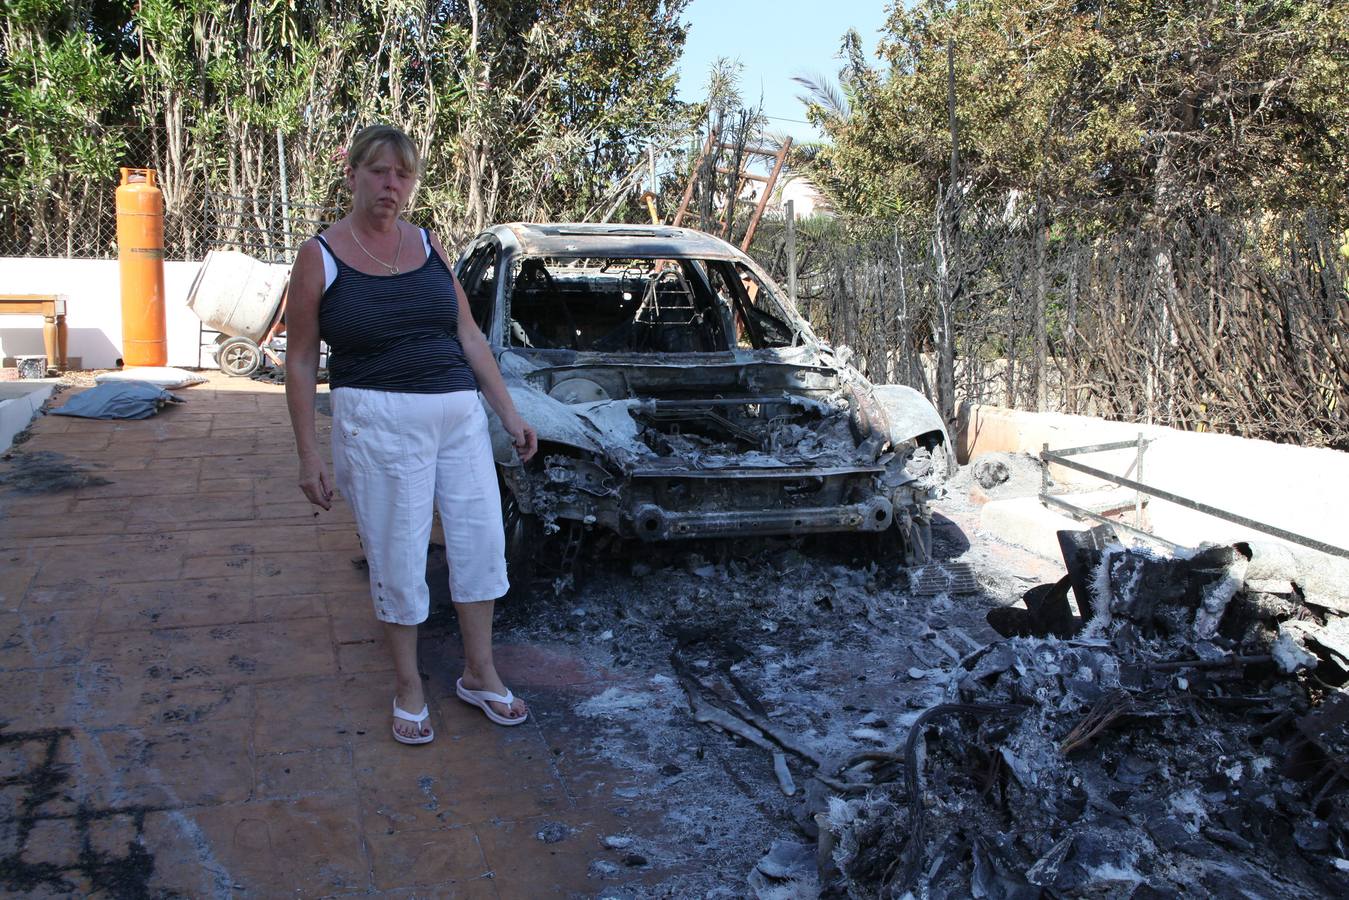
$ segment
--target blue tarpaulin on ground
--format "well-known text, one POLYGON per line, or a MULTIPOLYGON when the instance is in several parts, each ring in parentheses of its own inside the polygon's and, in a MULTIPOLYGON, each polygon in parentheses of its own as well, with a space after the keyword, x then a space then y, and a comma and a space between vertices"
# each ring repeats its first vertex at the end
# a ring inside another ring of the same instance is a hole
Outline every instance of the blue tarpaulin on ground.
POLYGON ((101 419, 143 419, 155 415, 161 406, 171 403, 183 403, 182 399, 158 386, 144 382, 126 381, 101 383, 72 397, 60 407, 52 410, 52 414, 101 419))

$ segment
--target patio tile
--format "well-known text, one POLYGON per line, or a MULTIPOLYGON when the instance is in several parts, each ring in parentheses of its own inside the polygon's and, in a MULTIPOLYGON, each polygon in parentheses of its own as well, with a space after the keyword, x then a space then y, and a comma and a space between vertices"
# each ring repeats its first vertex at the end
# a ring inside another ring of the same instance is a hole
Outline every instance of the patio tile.
POLYGON ((378 890, 409 886, 434 886, 453 889, 459 884, 482 879, 489 870, 473 829, 452 828, 438 831, 407 831, 390 834, 371 834, 367 836, 374 874, 374 887, 378 890))
POLYGON ((20 562, 21 557, 5 552, 0 552, 0 611, 14 611, 18 609, 22 599, 39 568, 36 563, 20 562))
POLYGON ((253 800, 295 800, 303 797, 327 794, 337 785, 349 784, 353 777, 351 753, 347 747, 307 750, 258 755, 255 761, 255 786, 253 800))
POLYGON ((78 689, 72 709, 75 721, 88 729, 103 729, 196 723, 216 720, 233 722, 241 731, 252 716, 252 687, 240 684, 167 680, 141 671, 120 672, 110 664, 85 665, 80 674, 78 689))
POLYGON ((200 492, 185 496, 171 496, 158 498, 154 504, 139 504, 132 511, 130 522, 162 525, 164 523, 199 523, 210 525, 225 521, 250 522, 254 520, 253 496, 252 491, 229 491, 214 493, 200 492))
POLYGON ((157 498, 165 495, 195 493, 198 489, 194 471, 187 478, 177 474, 142 469, 133 471, 99 473, 109 484, 87 486, 79 489, 79 499, 90 508, 97 508, 90 502, 97 499, 124 498, 157 498))
POLYGON ((196 578, 119 585, 116 597, 104 603, 99 612, 96 630, 103 632, 212 625, 246 621, 251 618, 252 594, 247 578, 196 578))
POLYGON ((348 680, 338 675, 312 678, 295 679, 255 686, 254 691, 255 708, 251 726, 252 743, 256 753, 263 754, 277 754, 325 748, 347 748, 357 728, 346 707, 345 694, 350 685, 348 680))
MULTIPOLYGON (((107 450, 113 437, 110 433, 92 433, 87 430, 72 430, 67 432, 44 434, 41 443, 41 451, 64 454, 75 453, 83 455, 101 450, 107 450)), ((29 446, 24 446, 25 451, 29 450, 29 446)))
POLYGON ((255 597, 252 619, 256 621, 271 621, 283 619, 322 617, 327 615, 325 595, 319 594, 297 595, 284 595, 255 597))
POLYGON ((132 728, 99 732, 93 737, 105 769, 95 792, 98 805, 105 808, 150 807, 171 808, 248 800, 253 790, 253 764, 246 742, 237 740, 237 728, 229 721, 206 721, 184 726, 132 728))
POLYGON ((322 896, 351 891, 366 891, 370 886, 370 867, 362 844, 355 802, 339 793, 290 801, 259 801, 149 814, 146 819, 145 842, 156 849, 154 875, 149 886, 151 893, 171 892, 193 897, 237 893, 243 896, 322 896))
POLYGON ((237 457, 249 455, 256 449, 257 442, 256 435, 245 434, 226 439, 204 438, 173 438, 157 441, 154 445, 153 451, 155 459, 237 457))
POLYGON ((363 591, 358 594, 354 592, 348 592, 344 595, 325 595, 326 607, 332 623, 334 636, 339 645, 354 644, 383 640, 384 626, 374 615, 369 594, 363 591))
POLYGON ((305 676, 335 674, 336 664, 326 619, 316 617, 259 623, 255 622, 123 632, 111 646, 98 648, 92 656, 94 661, 106 664, 114 674, 133 677, 140 673, 164 683, 214 684, 249 683, 305 676))
POLYGON ((592 859, 602 855, 596 830, 578 817, 547 815, 511 821, 501 821, 479 825, 476 829, 485 859, 493 874, 493 881, 502 897, 554 897, 577 895, 592 896, 604 887, 604 882, 588 877, 588 866, 592 859), (559 825, 566 829, 565 837, 554 843, 547 843, 537 837, 542 829, 549 826, 555 834, 559 825))
POLYGON ((0 724, 8 732, 23 732, 70 725, 73 721, 78 688, 78 669, 73 666, 12 670, 4 674, 4 705, 0 715, 0 724))
POLYGON ((189 551, 195 554, 221 553, 244 554, 262 551, 275 551, 278 547, 296 551, 315 551, 319 549, 318 536, 312 529, 296 528, 292 526, 261 526, 255 522, 228 522, 216 527, 208 527, 191 531, 186 536, 186 544, 189 551))
MULTIPOLYGON (((599 692, 617 676, 579 663, 567 646, 499 646, 497 660, 508 682, 531 703, 532 719, 518 728, 499 728, 452 694, 462 662, 451 610, 439 609, 419 648, 436 741, 423 747, 395 743, 389 731, 393 675, 381 625, 373 618, 362 549, 345 500, 318 514, 294 488, 296 465, 282 388, 210 374, 211 383, 181 392, 190 401, 145 421, 117 423, 48 416, 36 422, 23 452, 59 452, 71 466, 111 482, 48 494, 19 494, 0 484, 0 665, 6 690, 0 698, 0 859, 21 859, 15 812, 31 799, 29 773, 51 771, 54 787, 33 805, 46 880, 30 884, 25 896, 112 895, 93 859, 122 867, 127 895, 355 896, 484 898, 589 895, 607 886, 587 874, 601 836, 631 823, 609 824, 612 787, 622 779, 602 759, 579 759, 596 736, 567 715, 577 692, 599 692), (534 835, 549 822, 566 826, 565 840, 547 845, 534 835)), ((331 424, 320 418, 317 437, 326 454, 331 424)), ((0 892, 15 890, 0 874, 0 892)))
POLYGON ((119 535, 128 531, 126 517, 113 512, 94 511, 78 516, 71 512, 53 511, 56 504, 67 503, 72 510, 77 502, 72 495, 64 498, 58 497, 54 503, 46 505, 42 514, 22 513, 6 506, 4 510, 5 533, 4 540, 10 544, 37 538, 57 538, 63 541, 77 528, 80 534, 98 536, 119 535))
POLYGON ((93 632, 93 621, 97 611, 86 609, 66 609, 27 613, 0 613, 0 670, 40 667, 67 666, 78 663, 85 657, 93 632))
POLYGON ((177 579, 181 572, 181 555, 173 549, 172 544, 160 541, 148 534, 138 538, 119 540, 89 546, 63 554, 50 554, 33 583, 34 587, 54 586, 69 580, 72 574, 78 572, 79 579, 88 583, 96 590, 105 590, 120 584, 177 579))
POLYGON ((368 575, 364 570, 356 568, 352 563, 350 554, 340 551, 273 553, 255 553, 255 594, 260 597, 292 592, 313 593, 343 592, 368 586, 368 575))
POLYGON ((344 674, 352 674, 378 672, 383 673, 393 671, 393 664, 381 635, 374 639, 348 643, 338 643, 337 648, 339 670, 344 674))
POLYGON ((225 555, 207 554, 193 554, 185 555, 182 560, 182 577, 204 580, 235 580, 251 591, 253 568, 253 559, 250 551, 225 555))

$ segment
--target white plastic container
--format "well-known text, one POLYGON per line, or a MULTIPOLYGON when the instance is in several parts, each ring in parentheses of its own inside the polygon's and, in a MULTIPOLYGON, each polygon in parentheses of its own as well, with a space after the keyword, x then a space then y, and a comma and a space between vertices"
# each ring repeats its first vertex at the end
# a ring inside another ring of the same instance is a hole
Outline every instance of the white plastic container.
POLYGON ((189 291, 187 304, 207 326, 226 335, 246 337, 255 342, 262 342, 276 320, 288 279, 290 265, 266 263, 238 251, 209 251, 189 291))
POLYGON ((48 364, 48 358, 44 355, 24 355, 15 357, 18 378, 22 380, 37 379, 42 379, 47 376, 48 364))

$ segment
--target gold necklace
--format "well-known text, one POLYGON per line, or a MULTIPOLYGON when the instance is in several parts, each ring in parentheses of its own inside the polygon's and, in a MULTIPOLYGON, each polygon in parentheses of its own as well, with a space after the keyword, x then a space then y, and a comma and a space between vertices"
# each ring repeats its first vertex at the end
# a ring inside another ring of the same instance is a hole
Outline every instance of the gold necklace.
POLYGON ((387 269, 390 275, 395 275, 399 274, 399 270, 396 264, 401 254, 401 248, 403 244, 404 236, 402 229, 398 225, 399 238, 394 258, 393 264, 385 263, 368 250, 360 241, 355 231, 354 226, 349 225, 350 232, 358 246, 367 256, 387 269))

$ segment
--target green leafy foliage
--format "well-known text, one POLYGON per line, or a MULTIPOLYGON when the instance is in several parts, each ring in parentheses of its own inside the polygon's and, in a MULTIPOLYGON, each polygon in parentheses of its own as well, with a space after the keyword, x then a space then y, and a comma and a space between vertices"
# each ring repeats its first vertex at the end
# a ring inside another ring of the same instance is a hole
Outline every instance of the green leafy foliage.
MULTIPOLYGON (((380 120, 402 126, 421 148, 426 166, 412 214, 454 239, 499 217, 592 217, 612 210, 652 141, 666 142, 688 122, 676 98, 674 65, 683 49, 685 0, 412 0, 301 2, 294 0, 126 0, 65 4, 42 0, 7 0, 0 46, 0 107, 5 124, 0 140, 0 176, 16 223, 51 214, 36 205, 75 179, 96 180, 74 194, 111 193, 118 165, 155 166, 170 213, 201 210, 210 196, 244 197, 253 205, 278 202, 283 186, 291 204, 334 205, 341 200, 341 151, 357 128, 380 120)), ((196 239, 186 223, 170 240, 188 252, 196 239)))
POLYGON ((1349 7, 1334 0, 1282 0, 1270 3, 1209 0, 1102 0, 1095 2, 1004 0, 932 1, 894 7, 879 48, 881 66, 872 68, 853 52, 842 79, 852 101, 845 116, 822 96, 810 105, 810 116, 831 139, 814 162, 814 175, 842 209, 875 217, 929 215, 939 183, 949 182, 953 132, 948 116, 948 89, 954 94, 959 178, 976 195, 1004 203, 1010 191, 1035 197, 1081 225, 1167 220, 1175 216, 1250 209, 1285 210, 1309 206, 1342 207, 1349 192, 1349 106, 1349 7))

